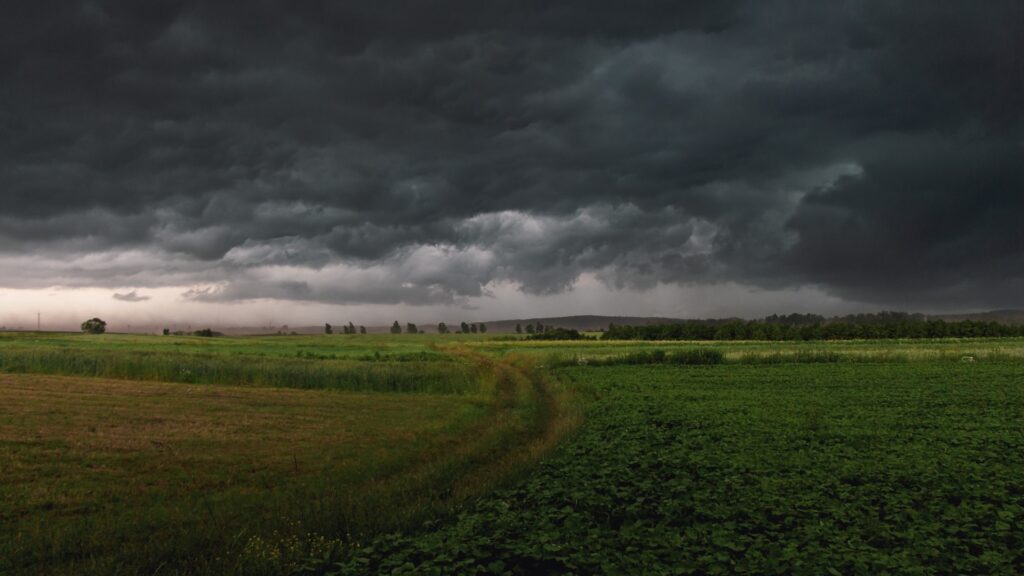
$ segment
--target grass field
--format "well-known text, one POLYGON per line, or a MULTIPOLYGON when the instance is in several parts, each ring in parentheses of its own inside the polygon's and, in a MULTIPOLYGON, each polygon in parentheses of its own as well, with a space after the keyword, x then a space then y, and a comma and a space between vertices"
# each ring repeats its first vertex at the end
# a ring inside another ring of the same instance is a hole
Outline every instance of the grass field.
POLYGON ((0 574, 113 574, 619 573, 624 574, 1024 574, 1024 339, 836 342, 529 342, 482 336, 445 337, 436 335, 231 338, 0 334, 0 574), (718 359, 716 365, 661 364, 685 357, 718 359))
POLYGON ((401 396, 168 384, 42 376, 0 375, 0 487, 0 518, 5 528, 0 534, 0 557, 25 570, 44 562, 56 571, 101 573, 153 571, 163 563, 203 568, 215 566, 215 559, 203 558, 206 548, 241 546, 252 535, 299 529, 319 532, 361 529, 379 510, 367 511, 352 492, 399 471, 419 455, 460 440, 461 435, 486 409, 462 396, 401 396))
POLYGON ((40 373, 201 384, 245 385, 361 391, 447 393, 473 394, 478 390, 478 376, 467 363, 454 362, 451 356, 439 352, 426 337, 395 338, 338 336, 326 337, 284 337, 220 338, 107 335, 99 336, 25 333, 0 335, 0 371, 16 373, 40 373))
POLYGON ((554 393, 520 367, 493 361, 455 345, 439 353, 427 339, 281 338, 192 339, 151 337, 8 334, 0 338, 0 561, 0 573, 36 574, 271 573, 293 569, 311 556, 450 514, 464 502, 513 477, 553 446, 573 417, 560 412, 554 393))

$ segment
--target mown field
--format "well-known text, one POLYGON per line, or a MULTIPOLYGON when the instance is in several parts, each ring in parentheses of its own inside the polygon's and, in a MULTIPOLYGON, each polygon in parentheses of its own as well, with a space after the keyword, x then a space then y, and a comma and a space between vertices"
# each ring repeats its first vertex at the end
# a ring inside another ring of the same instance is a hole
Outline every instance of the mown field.
POLYGON ((524 471, 571 426, 573 415, 560 413, 554 394, 519 367, 493 361, 456 345, 440 352, 426 338, 202 338, 3 334, 0 345, 0 574, 249 574, 286 572, 338 547, 449 516, 464 503, 524 471))
POLYGON ((1024 574, 1024 341, 1017 339, 813 342, 528 342, 493 336, 447 337, 432 335, 232 338, 0 334, 0 573, 452 574, 1024 574))
POLYGON ((178 556, 197 569, 216 566, 216 559, 203 558, 206 548, 240 546, 252 535, 277 532, 350 530, 374 523, 375 510, 369 510, 351 493, 377 479, 386 479, 422 455, 459 442, 465 430, 481 417, 485 407, 459 395, 421 397, 261 388, 257 389, 43 376, 0 375, 0 460, 2 467, 0 555, 27 572, 42 564, 63 572, 152 571, 163 563, 178 564, 178 556))

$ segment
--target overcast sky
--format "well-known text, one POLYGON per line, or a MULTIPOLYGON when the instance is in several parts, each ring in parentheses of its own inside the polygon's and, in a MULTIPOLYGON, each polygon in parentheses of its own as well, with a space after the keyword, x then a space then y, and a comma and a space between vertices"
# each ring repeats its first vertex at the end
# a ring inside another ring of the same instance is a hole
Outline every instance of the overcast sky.
POLYGON ((254 2, 67 2, 12 2, 0 21, 0 324, 34 323, 37 309, 53 320, 105 313, 116 322, 213 322, 228 324, 467 320, 568 313, 698 316, 897 309, 940 311, 1024 306, 1024 4, 1017 0, 975 2, 555 1, 501 0, 254 2))

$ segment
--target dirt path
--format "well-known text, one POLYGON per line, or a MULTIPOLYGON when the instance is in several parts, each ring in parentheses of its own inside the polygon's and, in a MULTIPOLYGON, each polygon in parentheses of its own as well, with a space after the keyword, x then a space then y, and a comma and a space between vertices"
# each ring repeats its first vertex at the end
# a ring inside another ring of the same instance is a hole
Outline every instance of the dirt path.
MULTIPOLYGON (((463 346, 450 346, 443 350, 460 361, 472 364, 479 370, 484 385, 492 389, 489 413, 455 439, 422 453, 409 465, 373 482, 360 495, 360 500, 379 498, 384 506, 397 484, 402 486, 406 497, 402 504, 408 511, 397 524, 373 526, 376 532, 400 529, 454 513, 467 501, 519 477, 554 447, 565 434, 576 427, 580 417, 567 396, 525 358, 504 361, 476 353, 463 346), (410 485, 419 487, 417 496, 411 497, 407 490, 410 485)), ((357 518, 352 524, 373 525, 371 519, 357 518)))

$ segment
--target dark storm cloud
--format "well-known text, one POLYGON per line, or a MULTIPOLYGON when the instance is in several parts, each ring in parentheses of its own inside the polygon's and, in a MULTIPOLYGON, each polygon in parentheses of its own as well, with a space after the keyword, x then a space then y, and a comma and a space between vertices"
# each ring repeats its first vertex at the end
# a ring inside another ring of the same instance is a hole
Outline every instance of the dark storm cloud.
POLYGON ((884 297, 887 292, 926 295, 930 292, 969 287, 981 295, 1001 290, 1000 280, 1020 280, 1024 265, 1024 228, 1020 227, 1024 206, 1024 167, 1021 142, 979 141, 967 135, 944 138, 900 135, 880 137, 863 152, 864 173, 842 178, 830 188, 808 196, 788 224, 799 233, 800 242, 786 255, 792 268, 812 273, 847 296, 874 299, 884 297))
POLYGON ((145 286, 211 284, 187 294, 189 299, 222 301, 265 297, 331 302, 445 303, 485 293, 487 282, 509 280, 534 294, 564 291, 585 271, 616 287, 730 281, 769 287, 817 284, 842 297, 885 304, 1012 306, 1024 277, 1024 246, 1018 221, 1024 196, 1022 105, 1024 98, 1024 9, 1017 1, 931 5, 914 2, 451 2, 251 3, 244 11, 226 3, 154 2, 21 3, 0 22, 0 255, 6 286, 67 285, 145 286))

